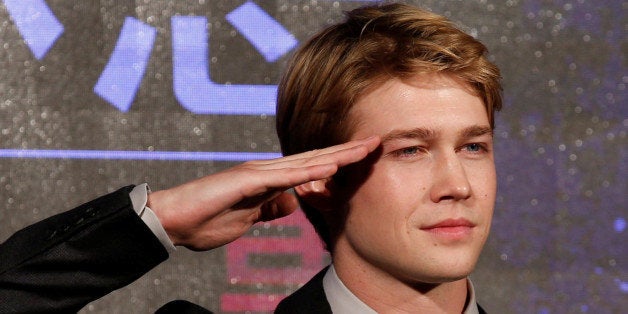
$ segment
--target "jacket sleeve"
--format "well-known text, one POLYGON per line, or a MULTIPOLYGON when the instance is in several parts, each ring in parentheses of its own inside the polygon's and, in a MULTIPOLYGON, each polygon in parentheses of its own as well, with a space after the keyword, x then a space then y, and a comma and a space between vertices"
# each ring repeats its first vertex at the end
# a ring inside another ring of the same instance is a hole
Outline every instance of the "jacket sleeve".
POLYGON ((129 186, 117 191, 27 227, 16 233, 0 246, 0 313, 9 313, 76 312, 88 303, 132 282, 166 259, 169 255, 159 241, 133 210, 129 194, 133 187, 129 186))

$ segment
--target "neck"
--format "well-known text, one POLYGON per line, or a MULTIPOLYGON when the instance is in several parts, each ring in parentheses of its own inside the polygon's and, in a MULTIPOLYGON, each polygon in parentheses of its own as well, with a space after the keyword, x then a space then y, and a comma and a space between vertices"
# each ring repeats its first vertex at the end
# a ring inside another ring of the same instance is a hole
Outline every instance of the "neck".
POLYGON ((334 267, 338 276, 345 286, 359 299, 378 313, 414 313, 418 312, 433 313, 462 313, 466 305, 468 289, 466 278, 440 283, 427 283, 399 278, 361 260, 353 258, 348 258, 342 254, 333 254, 334 267))

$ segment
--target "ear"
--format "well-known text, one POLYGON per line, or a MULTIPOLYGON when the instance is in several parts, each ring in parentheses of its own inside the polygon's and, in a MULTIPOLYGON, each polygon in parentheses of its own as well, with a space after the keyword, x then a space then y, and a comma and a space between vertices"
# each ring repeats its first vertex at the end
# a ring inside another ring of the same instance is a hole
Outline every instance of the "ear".
POLYGON ((330 187, 332 179, 328 178, 329 179, 325 179, 313 181, 297 186, 294 189, 298 196, 306 203, 322 212, 331 210, 332 198, 332 190, 330 187))

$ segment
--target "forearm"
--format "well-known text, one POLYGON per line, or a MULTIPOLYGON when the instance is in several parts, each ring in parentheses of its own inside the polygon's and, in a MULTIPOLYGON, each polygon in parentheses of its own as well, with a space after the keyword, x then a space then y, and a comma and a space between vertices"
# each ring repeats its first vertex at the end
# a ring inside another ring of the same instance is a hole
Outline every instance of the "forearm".
POLYGON ((75 312, 91 301, 132 282, 167 258, 168 254, 162 245, 134 211, 128 195, 131 187, 127 187, 78 207, 70 211, 54 216, 28 227, 17 233, 0 246, 0 312, 75 312))

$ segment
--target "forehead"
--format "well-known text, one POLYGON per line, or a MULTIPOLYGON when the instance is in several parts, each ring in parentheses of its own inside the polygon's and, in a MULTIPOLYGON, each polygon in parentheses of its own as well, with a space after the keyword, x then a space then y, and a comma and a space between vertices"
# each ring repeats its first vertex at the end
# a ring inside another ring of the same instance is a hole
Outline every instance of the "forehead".
POLYGON ((383 135, 394 130, 412 129, 421 128, 434 130, 438 132, 476 126, 489 126, 488 116, 482 99, 476 95, 469 85, 454 77, 435 73, 418 75, 405 79, 392 78, 371 88, 360 97, 349 112, 349 119, 353 125, 351 138, 358 138, 362 136, 383 135))

